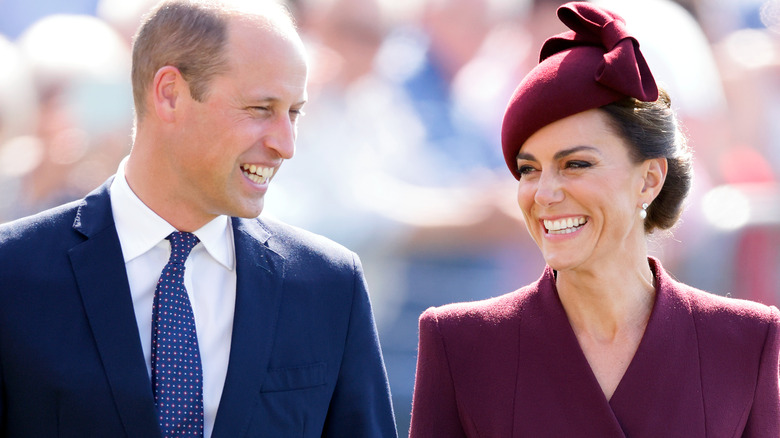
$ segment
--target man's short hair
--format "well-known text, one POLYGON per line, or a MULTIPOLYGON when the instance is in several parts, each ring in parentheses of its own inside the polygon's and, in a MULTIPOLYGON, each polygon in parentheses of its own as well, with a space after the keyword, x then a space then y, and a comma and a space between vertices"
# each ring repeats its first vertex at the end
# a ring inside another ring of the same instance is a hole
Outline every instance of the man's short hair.
POLYGON ((171 0, 162 2, 145 17, 134 39, 132 55, 132 83, 134 103, 138 120, 142 119, 146 110, 145 97, 156 73, 160 68, 169 65, 177 68, 187 82, 193 99, 203 101, 208 96, 210 79, 227 71, 229 67, 225 47, 228 40, 228 17, 242 15, 248 12, 264 15, 274 22, 295 29, 294 20, 287 10, 277 3, 271 1, 249 0, 243 4, 237 1, 223 0, 171 0))

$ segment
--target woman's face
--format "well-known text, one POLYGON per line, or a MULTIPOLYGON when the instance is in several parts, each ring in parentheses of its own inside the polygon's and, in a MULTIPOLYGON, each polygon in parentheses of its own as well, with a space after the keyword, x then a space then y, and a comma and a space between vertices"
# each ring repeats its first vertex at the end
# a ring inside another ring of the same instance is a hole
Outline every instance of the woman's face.
POLYGON ((557 270, 603 268, 605 263, 620 263, 644 238, 643 222, 639 215, 639 206, 643 202, 641 196, 645 186, 644 173, 647 167, 630 161, 627 143, 608 124, 608 115, 600 110, 593 109, 562 119, 544 127, 527 140, 518 154, 517 165, 521 175, 518 187, 518 201, 526 222, 529 232, 538 245, 547 264, 557 270))

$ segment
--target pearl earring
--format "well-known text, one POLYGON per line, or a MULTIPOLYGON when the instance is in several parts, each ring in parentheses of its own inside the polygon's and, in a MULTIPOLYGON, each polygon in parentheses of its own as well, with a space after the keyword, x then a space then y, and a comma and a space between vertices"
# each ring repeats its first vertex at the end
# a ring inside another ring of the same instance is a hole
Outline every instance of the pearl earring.
POLYGON ((642 206, 642 210, 640 210, 639 214, 640 216, 643 220, 646 219, 647 215, 647 211, 646 211, 649 205, 648 203, 643 203, 642 206))

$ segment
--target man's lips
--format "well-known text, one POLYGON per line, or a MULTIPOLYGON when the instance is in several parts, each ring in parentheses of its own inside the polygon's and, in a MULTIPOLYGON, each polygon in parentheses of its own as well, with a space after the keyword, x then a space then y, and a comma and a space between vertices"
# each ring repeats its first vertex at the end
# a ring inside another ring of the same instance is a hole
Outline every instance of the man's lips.
POLYGON ((271 167, 259 167, 253 164, 244 164, 241 166, 243 174, 252 181, 258 184, 263 184, 271 179, 275 173, 275 169, 271 167))

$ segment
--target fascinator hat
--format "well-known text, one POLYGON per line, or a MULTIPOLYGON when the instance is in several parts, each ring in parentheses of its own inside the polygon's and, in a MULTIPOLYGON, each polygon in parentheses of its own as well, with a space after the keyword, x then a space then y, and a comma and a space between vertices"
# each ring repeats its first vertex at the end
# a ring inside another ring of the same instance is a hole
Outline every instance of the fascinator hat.
POLYGON ((502 127, 502 144, 505 161, 516 180, 520 178, 516 162, 518 152, 527 139, 544 126, 577 113, 596 108, 630 97, 647 102, 655 101, 658 97, 658 88, 650 70, 639 48, 639 43, 629 32, 622 17, 610 11, 586 2, 571 2, 560 7, 557 12, 558 18, 571 30, 549 38, 542 46, 539 63, 521 82, 513 94, 506 109, 502 127))

